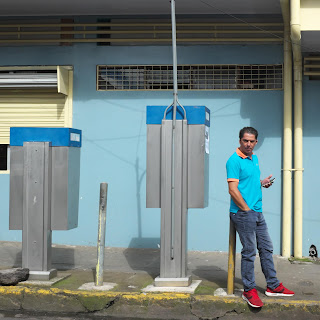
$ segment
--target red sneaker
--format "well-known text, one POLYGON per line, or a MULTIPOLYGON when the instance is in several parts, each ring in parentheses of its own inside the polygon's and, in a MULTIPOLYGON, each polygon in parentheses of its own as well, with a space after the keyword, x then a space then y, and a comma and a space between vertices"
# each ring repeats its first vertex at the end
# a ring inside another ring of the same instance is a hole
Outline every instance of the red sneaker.
POLYGON ((265 292, 266 295, 269 296, 293 296, 295 293, 293 291, 289 290, 282 285, 282 283, 280 283, 280 284, 277 288, 273 289, 270 289, 268 286, 267 289, 265 292))
POLYGON ((263 306, 263 303, 259 297, 258 294, 257 290, 255 288, 246 292, 245 290, 242 295, 243 300, 245 300, 250 306, 255 308, 259 308, 263 306))

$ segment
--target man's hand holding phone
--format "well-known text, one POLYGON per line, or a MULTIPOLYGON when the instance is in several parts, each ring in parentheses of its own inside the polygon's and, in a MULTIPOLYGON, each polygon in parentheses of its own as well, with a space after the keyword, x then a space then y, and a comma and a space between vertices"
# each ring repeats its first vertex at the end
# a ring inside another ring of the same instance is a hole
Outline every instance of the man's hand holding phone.
POLYGON ((275 179, 276 178, 270 178, 273 176, 271 175, 261 181, 261 186, 265 188, 269 188, 273 183, 275 179))

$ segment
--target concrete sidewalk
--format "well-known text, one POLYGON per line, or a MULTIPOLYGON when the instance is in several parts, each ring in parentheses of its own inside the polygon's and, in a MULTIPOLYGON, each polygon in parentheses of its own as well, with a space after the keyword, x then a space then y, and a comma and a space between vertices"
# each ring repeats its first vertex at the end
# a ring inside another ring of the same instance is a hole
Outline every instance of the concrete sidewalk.
MULTIPOLYGON (((188 252, 188 268, 194 280, 202 280, 194 294, 164 293, 143 293, 142 289, 153 283, 154 278, 159 275, 160 257, 160 251, 155 249, 137 249, 105 248, 104 281, 118 284, 110 291, 101 292, 79 290, 80 286, 86 283, 94 282, 96 259, 96 247, 53 246, 52 255, 53 267, 58 269, 58 277, 68 276, 66 278, 50 286, 21 283, 14 287, 0 287, 0 310, 11 310, 86 314, 92 316, 112 316, 123 320, 127 317, 136 318, 177 319, 215 319, 223 316, 227 318, 233 314, 239 315, 237 319, 253 317, 258 310, 252 310, 240 297, 240 290, 242 286, 240 274, 240 254, 236 259, 235 286, 238 291, 238 295, 220 297, 215 295, 217 288, 227 288, 227 252, 188 252)), ((283 284, 296 293, 294 297, 282 298, 268 298, 264 294, 266 284, 259 263, 259 258, 256 259, 256 277, 257 289, 265 305, 259 312, 259 318, 272 319, 271 312, 284 313, 290 319, 295 319, 291 313, 302 316, 307 319, 320 319, 320 263, 292 263, 286 259, 279 256, 274 257, 278 277, 283 284)), ((0 242, 0 268, 21 267, 21 244, 13 242, 0 242)))

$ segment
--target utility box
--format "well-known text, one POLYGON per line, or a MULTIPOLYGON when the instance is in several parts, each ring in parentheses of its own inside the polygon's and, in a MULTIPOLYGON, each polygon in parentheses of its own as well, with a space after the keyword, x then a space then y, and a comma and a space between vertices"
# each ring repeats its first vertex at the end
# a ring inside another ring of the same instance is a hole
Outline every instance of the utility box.
POLYGON ((209 137, 210 115, 209 109, 203 106, 176 106, 147 106, 147 164, 146 185, 147 191, 146 202, 147 208, 161 208, 160 269, 160 275, 155 280, 154 285, 158 287, 174 286, 185 287, 190 286, 192 280, 187 271, 187 214, 188 208, 203 208, 208 206, 209 166, 209 137), (175 122, 173 119, 173 110, 176 110, 175 122))
POLYGON ((78 213, 80 164, 81 130, 69 128, 49 128, 11 127, 10 132, 10 196, 9 219, 9 229, 22 230, 22 266, 29 269, 29 280, 48 280, 57 276, 57 269, 51 269, 51 258, 52 230, 68 230, 78 226, 78 213))
POLYGON ((28 165, 27 162, 24 145, 30 142, 50 142, 50 155, 49 164, 51 173, 49 178, 51 181, 49 188, 51 195, 51 230, 68 230, 78 227, 79 180, 80 182, 80 161, 81 131, 76 129, 68 128, 46 128, 12 127, 10 131, 10 205, 9 228, 12 230, 22 230, 23 222, 23 208, 24 172, 28 165))
MULTIPOLYGON (((204 106, 184 106, 186 112, 187 126, 187 192, 187 208, 204 208, 208 206, 209 183, 209 138, 210 116, 210 110, 204 106)), ((172 120, 172 109, 164 116, 167 106, 147 106, 147 165, 146 188, 147 192, 146 203, 147 208, 161 208, 161 131, 165 129, 162 125, 162 119, 172 120)), ((176 115, 177 125, 183 120, 184 114, 178 106, 176 115)))

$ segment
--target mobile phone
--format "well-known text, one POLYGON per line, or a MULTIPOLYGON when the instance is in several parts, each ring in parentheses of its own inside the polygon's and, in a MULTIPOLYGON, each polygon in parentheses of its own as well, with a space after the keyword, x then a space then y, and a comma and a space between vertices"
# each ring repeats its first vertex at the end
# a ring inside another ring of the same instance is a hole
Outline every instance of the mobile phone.
POLYGON ((265 183, 261 186, 269 185, 267 184, 271 183, 269 184, 273 184, 273 183, 275 179, 276 178, 271 178, 269 183, 265 183))

